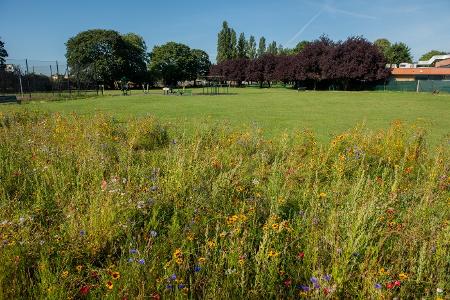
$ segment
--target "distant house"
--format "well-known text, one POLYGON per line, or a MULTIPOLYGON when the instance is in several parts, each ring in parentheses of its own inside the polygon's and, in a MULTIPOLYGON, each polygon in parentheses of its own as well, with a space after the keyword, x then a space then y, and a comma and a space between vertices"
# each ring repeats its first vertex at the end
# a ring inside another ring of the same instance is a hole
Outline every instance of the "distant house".
POLYGON ((426 61, 420 61, 414 64, 404 63, 400 64, 398 68, 395 65, 391 70, 392 79, 399 81, 407 81, 430 80, 450 80, 450 55, 437 55, 426 61))

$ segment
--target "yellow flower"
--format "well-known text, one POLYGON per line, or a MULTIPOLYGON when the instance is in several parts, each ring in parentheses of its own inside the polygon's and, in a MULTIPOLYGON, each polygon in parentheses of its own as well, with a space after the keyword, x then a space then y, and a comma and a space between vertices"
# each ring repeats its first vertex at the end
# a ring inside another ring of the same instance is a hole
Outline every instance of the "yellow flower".
POLYGON ((191 241, 195 238, 194 237, 192 233, 188 233, 187 235, 187 239, 190 241, 191 241))
POLYGON ((109 281, 105 283, 106 287, 110 290, 113 289, 113 283, 110 281, 109 281))
POLYGON ((77 271, 80 272, 82 271, 83 267, 82 265, 77 265, 76 268, 77 271))
POLYGON ((320 198, 324 198, 328 195, 326 193, 322 192, 319 194, 320 198))
POLYGON ((274 223, 273 225, 272 223, 272 229, 274 230, 278 230, 279 228, 279 224, 278 223, 274 223))
POLYGON ((213 249, 214 248, 216 247, 216 242, 214 241, 208 241, 207 243, 209 248, 213 249))
POLYGON ((379 271, 379 275, 384 276, 384 275, 388 275, 390 273, 388 271, 383 268, 382 267, 379 271))
POLYGON ((178 249, 175 250, 173 254, 173 258, 176 258, 174 259, 182 257, 183 253, 182 255, 182 250, 178 248, 178 249))
POLYGON ((275 257, 279 255, 279 252, 276 252, 272 250, 271 249, 268 253, 268 257, 270 258, 271 257, 275 257))
POLYGON ((183 263, 183 259, 181 258, 177 258, 176 261, 177 264, 179 265, 183 263))
POLYGON ((224 238, 225 237, 227 233, 226 232, 222 232, 222 234, 221 232, 219 236, 222 238, 224 238))
POLYGON ((65 278, 68 276, 69 272, 67 271, 63 271, 61 275, 64 279, 65 278))
POLYGON ((198 260, 199 263, 201 264, 205 262, 206 260, 206 258, 204 257, 200 257, 198 260))
POLYGON ((400 273, 399 275, 399 279, 401 280, 405 280, 408 279, 408 275, 404 273, 400 273))
POLYGON ((111 275, 114 280, 118 280, 120 277, 120 273, 118 272, 112 272, 111 275))

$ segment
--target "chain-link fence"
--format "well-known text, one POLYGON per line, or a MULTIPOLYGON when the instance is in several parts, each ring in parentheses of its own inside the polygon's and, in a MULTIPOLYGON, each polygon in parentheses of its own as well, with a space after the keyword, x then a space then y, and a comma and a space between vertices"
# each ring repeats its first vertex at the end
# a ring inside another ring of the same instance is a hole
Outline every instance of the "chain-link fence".
POLYGON ((102 90, 96 82, 81 80, 71 74, 70 69, 65 62, 32 60, 22 59, 7 59, 5 68, 0 71, 0 96, 15 96, 20 99, 59 99, 102 94, 102 90))
POLYGON ((437 93, 444 92, 450 93, 450 80, 424 80, 408 81, 404 81, 390 80, 384 85, 380 85, 376 86, 376 90, 395 91, 423 92, 437 93))

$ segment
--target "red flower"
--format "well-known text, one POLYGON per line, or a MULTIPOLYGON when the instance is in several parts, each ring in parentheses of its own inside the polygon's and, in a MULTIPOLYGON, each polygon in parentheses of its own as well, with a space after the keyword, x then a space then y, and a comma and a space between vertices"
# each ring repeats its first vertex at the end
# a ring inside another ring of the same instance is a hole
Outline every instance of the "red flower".
POLYGON ((323 291, 325 295, 328 295, 330 291, 329 288, 323 288, 323 291))
POLYGON ((89 285, 85 285, 87 286, 82 286, 79 291, 81 295, 85 296, 88 295, 89 292, 91 288, 89 285))
POLYGON ((400 287, 401 283, 399 280, 397 280, 394 282, 394 286, 400 287))
POLYGON ((305 252, 300 252, 297 254, 297 258, 299 259, 303 259, 305 254, 303 253, 305 252))
POLYGON ((158 293, 155 293, 150 296, 151 298, 156 300, 160 300, 161 297, 160 296, 158 293))
POLYGON ((289 279, 285 280, 284 283, 285 287, 290 287, 292 285, 292 281, 289 279))
POLYGON ((394 287, 394 283, 390 282, 388 283, 387 283, 386 287, 387 285, 387 289, 392 289, 394 287))

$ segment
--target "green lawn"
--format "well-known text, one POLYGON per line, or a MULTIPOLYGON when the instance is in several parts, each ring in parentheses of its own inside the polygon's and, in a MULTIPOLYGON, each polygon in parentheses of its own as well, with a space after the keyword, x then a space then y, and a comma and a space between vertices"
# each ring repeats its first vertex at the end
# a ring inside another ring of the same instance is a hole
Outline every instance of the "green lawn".
POLYGON ((430 137, 433 142, 439 141, 442 137, 450 132, 450 94, 434 95, 427 93, 375 92, 300 92, 279 88, 267 89, 244 88, 230 90, 231 95, 211 96, 196 95, 192 96, 165 96, 154 91, 149 96, 134 90, 130 96, 113 95, 104 97, 63 101, 36 101, 21 105, 0 105, 0 111, 25 109, 67 113, 73 112, 90 115, 99 112, 110 114, 124 120, 132 116, 154 115, 163 121, 169 121, 188 130, 200 122, 225 122, 235 126, 256 126, 262 128, 268 136, 276 135, 284 131, 291 131, 300 129, 312 129, 321 141, 326 141, 331 135, 339 133, 362 122, 374 129, 387 127, 391 121, 398 119, 409 122, 419 122, 426 125, 430 132, 430 137))

